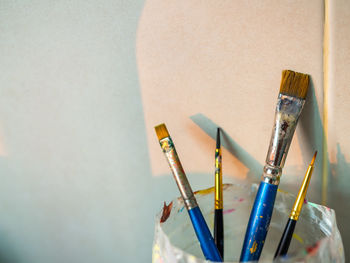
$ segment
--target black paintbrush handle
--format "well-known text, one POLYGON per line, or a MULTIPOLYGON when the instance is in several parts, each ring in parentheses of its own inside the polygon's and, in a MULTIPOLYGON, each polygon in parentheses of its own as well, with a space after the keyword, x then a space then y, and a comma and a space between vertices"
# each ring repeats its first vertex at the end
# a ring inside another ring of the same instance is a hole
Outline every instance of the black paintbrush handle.
POLYGON ((279 256, 283 256, 287 254, 288 250, 293 234, 297 220, 289 219, 287 223, 280 241, 274 257, 275 258, 279 256))
POLYGON ((223 224, 223 209, 215 209, 214 222, 214 240, 216 245, 223 260, 224 260, 224 240, 223 231, 224 233, 223 224))

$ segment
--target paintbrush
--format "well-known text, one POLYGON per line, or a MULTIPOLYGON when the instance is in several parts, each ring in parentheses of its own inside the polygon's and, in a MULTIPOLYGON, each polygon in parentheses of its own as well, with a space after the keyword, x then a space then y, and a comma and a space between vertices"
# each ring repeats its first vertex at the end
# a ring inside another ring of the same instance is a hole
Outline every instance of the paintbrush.
POLYGON ((263 171, 262 180, 259 187, 250 216, 247 228, 240 258, 241 262, 254 261, 259 260, 268 230, 281 174, 298 120, 304 104, 309 84, 309 76, 305 74, 295 72, 285 69, 282 73, 282 78, 277 103, 275 115, 275 120, 265 165, 263 171))
POLYGON ((215 153, 215 203, 214 226, 214 240, 217 247, 223 260, 224 260, 224 240, 223 217, 223 200, 222 177, 222 157, 221 153, 220 132, 220 128, 217 128, 216 148, 215 153))
POLYGON ((195 197, 182 166, 178 156, 173 142, 164 123, 154 127, 161 147, 165 155, 178 187, 184 202, 184 204, 189 214, 194 229, 197 237, 199 241, 202 251, 206 259, 217 262, 222 262, 220 254, 215 244, 212 236, 198 205, 195 197))
POLYGON ((293 234, 294 230, 302 208, 306 195, 311 178, 317 153, 316 151, 310 164, 308 168, 301 186, 299 191, 289 218, 280 241, 274 257, 275 258, 279 256, 283 256, 287 254, 288 250, 293 234))

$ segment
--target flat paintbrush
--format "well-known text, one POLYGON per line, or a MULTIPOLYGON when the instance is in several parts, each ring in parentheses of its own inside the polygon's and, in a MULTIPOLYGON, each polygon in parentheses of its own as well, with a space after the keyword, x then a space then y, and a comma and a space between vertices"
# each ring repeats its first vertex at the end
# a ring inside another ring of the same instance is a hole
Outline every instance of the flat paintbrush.
POLYGON ((214 242, 214 240, 207 225, 198 205, 197 202, 182 166, 178 156, 173 142, 164 123, 155 127, 156 133, 158 137, 160 145, 165 155, 178 187, 184 202, 184 204, 189 214, 194 229, 197 237, 200 243, 201 248, 206 259, 216 262, 222 262, 220 254, 214 242))
POLYGON ((279 256, 283 256, 287 254, 290 243, 293 235, 297 220, 299 219, 299 216, 305 199, 307 191, 311 179, 312 171, 313 173, 315 158, 316 160, 317 151, 316 151, 310 164, 304 178, 298 194, 296 199, 288 221, 285 228, 274 257, 275 258, 279 256))
POLYGON ((262 180, 259 187, 250 216, 247 228, 240 258, 241 262, 254 261, 259 260, 268 230, 281 174, 298 120, 304 104, 309 84, 309 76, 305 74, 295 72, 285 69, 282 73, 282 77, 279 96, 278 97, 275 115, 275 120, 265 165, 263 171, 262 180))
POLYGON ((215 211, 214 218, 214 240, 223 260, 224 260, 224 240, 223 217, 223 200, 222 177, 222 157, 221 153, 220 132, 220 128, 217 128, 216 150, 215 151, 215 208, 214 213, 215 211))

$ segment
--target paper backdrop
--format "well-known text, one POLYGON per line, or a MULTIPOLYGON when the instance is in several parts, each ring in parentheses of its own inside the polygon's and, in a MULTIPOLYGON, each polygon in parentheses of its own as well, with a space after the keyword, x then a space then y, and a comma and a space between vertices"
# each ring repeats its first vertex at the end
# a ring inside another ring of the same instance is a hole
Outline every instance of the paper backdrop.
POLYGON ((282 181, 293 185, 301 180, 315 150, 319 151, 314 179, 311 192, 317 192, 316 196, 320 199, 323 150, 323 34, 324 6, 322 1, 268 1, 262 2, 257 0, 241 1, 180 1, 172 2, 156 0, 150 0, 146 3, 140 19, 137 38, 137 59, 152 171, 155 176, 171 174, 167 163, 162 155, 153 127, 158 124, 165 122, 174 141, 181 160, 187 173, 198 173, 204 176, 212 175, 214 170, 215 133, 218 126, 224 130, 223 174, 231 177, 259 181, 265 160, 273 125, 275 105, 279 91, 282 69, 289 69, 310 74, 311 82, 306 103, 287 158, 282 181))

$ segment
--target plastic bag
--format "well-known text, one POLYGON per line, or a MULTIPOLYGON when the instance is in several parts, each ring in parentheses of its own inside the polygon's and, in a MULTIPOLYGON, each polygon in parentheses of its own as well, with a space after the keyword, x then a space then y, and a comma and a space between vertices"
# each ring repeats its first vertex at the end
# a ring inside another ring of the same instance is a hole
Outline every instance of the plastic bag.
MULTIPOLYGON (((342 240, 336 224, 335 211, 329 208, 306 201, 303 208, 294 232, 293 238, 286 258, 282 258, 274 262, 345 262, 342 240)), ((163 223, 159 223, 163 213, 163 209, 156 217, 154 242, 153 247, 153 263, 197 263, 210 262, 205 260, 198 241, 196 237, 188 214, 181 198, 176 198, 173 202, 169 216, 163 215, 163 223)), ((225 262, 239 262, 240 255, 247 224, 258 186, 254 184, 250 186, 225 184, 224 189, 224 248, 225 262)), ((289 216, 290 211, 295 200, 295 196, 286 192, 279 190, 275 202, 274 210, 265 244, 259 262, 271 262, 289 216)), ((214 214, 214 189, 210 188, 195 193, 200 208, 210 229, 213 230, 214 214)))

